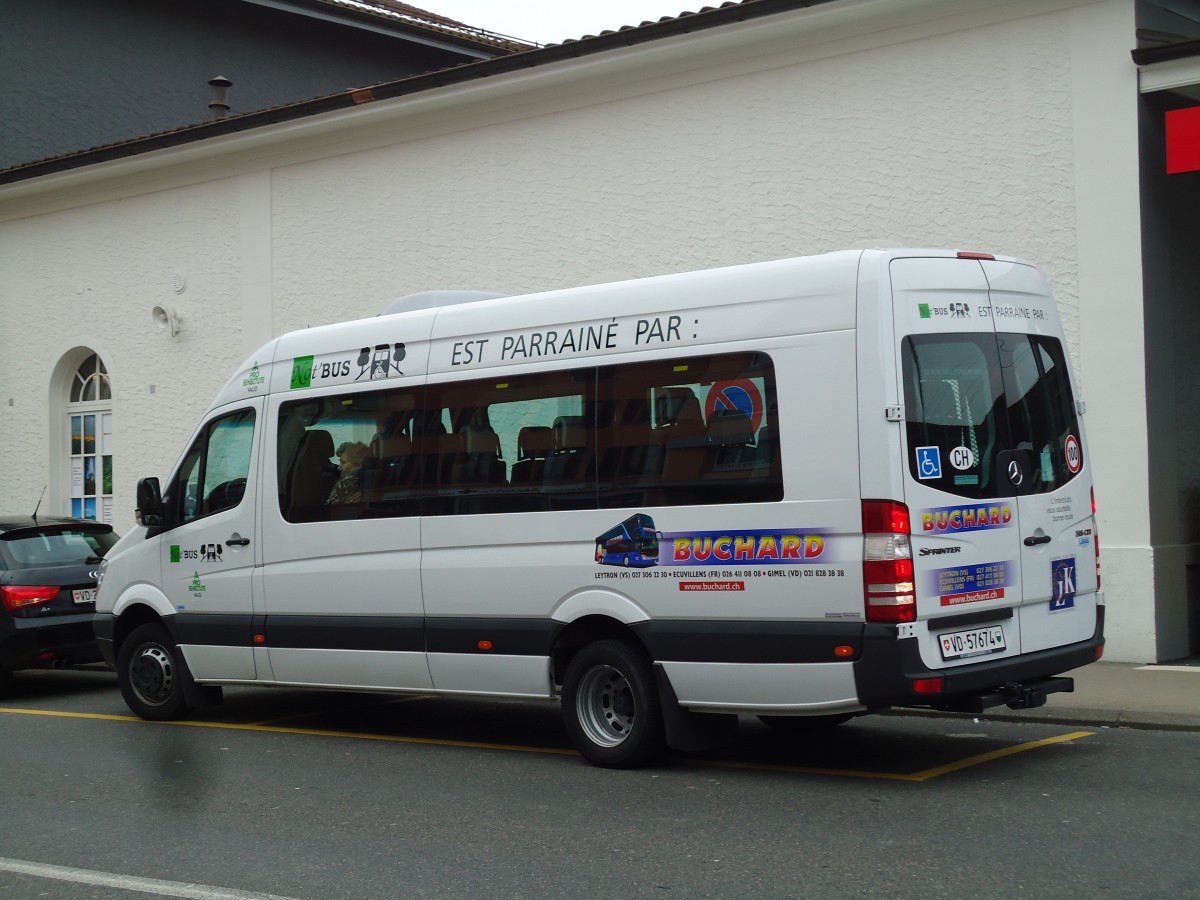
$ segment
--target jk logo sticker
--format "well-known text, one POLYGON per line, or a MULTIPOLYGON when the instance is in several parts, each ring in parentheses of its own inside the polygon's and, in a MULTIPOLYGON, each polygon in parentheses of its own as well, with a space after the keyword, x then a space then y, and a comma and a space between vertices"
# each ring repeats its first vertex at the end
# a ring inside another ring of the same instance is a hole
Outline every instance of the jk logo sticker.
POLYGON ((1052 593, 1050 603, 1050 612, 1060 611, 1073 608, 1076 588, 1076 564, 1075 557, 1051 561, 1052 593))

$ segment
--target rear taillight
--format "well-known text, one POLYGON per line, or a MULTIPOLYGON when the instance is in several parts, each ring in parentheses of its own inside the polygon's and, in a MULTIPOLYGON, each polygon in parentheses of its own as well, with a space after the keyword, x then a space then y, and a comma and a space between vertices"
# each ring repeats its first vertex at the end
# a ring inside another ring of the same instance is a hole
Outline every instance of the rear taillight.
POLYGON ((862 503, 864 543, 863 558, 865 614, 868 622, 910 622, 916 619, 915 592, 910 534, 910 519, 906 505, 893 501, 869 500, 862 503))
POLYGON ((1099 545, 1098 528, 1096 521, 1096 510, 1097 510, 1093 485, 1091 489, 1091 496, 1092 518, 1093 522, 1092 529, 1092 535, 1095 554, 1096 576, 1096 589, 1100 590, 1101 584, 1100 549, 1099 545))
POLYGON ((22 586, 6 585, 0 587, 0 600, 6 610, 15 611, 53 601, 60 589, 55 586, 22 586))

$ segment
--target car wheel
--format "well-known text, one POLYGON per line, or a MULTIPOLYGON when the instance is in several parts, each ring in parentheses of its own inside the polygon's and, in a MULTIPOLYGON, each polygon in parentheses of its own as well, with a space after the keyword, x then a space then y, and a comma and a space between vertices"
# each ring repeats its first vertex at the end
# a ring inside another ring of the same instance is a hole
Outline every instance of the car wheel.
POLYGON ((854 718, 853 714, 836 714, 834 715, 799 716, 780 716, 762 715, 758 716, 759 720, 779 735, 791 738, 801 738, 813 736, 844 723, 854 718))
POLYGON ((597 766, 613 768, 631 768, 649 763, 661 754, 666 743, 660 700, 655 685, 651 663, 639 649, 619 640, 603 640, 588 645, 579 651, 568 665, 563 682, 563 721, 573 743, 585 759, 597 766))
POLYGON ((184 682, 189 676, 181 652, 171 639, 165 627, 158 623, 148 623, 136 628, 122 644, 118 657, 118 685, 127 704, 137 715, 149 720, 167 720, 175 718, 188 709, 184 693, 184 682))

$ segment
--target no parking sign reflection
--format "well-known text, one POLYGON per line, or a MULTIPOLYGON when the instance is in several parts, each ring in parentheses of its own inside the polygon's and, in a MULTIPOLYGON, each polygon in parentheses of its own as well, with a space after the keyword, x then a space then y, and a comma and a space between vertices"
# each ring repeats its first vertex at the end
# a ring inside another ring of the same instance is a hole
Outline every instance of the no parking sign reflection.
POLYGON ((705 416, 707 421, 716 413, 725 411, 740 410, 750 417, 752 430, 757 432, 762 423, 764 413, 762 395, 757 385, 751 379, 737 379, 715 382, 710 389, 705 402, 705 416))

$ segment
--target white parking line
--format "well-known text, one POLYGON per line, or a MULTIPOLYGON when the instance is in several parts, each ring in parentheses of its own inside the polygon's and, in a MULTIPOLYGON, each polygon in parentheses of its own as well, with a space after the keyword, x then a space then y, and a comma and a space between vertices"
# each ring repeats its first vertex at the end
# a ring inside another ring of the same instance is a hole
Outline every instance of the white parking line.
POLYGON ((234 890, 198 884, 175 882, 9 859, 0 857, 0 870, 30 876, 77 883, 109 887, 167 897, 187 898, 191 900, 296 900, 277 895, 234 890))

